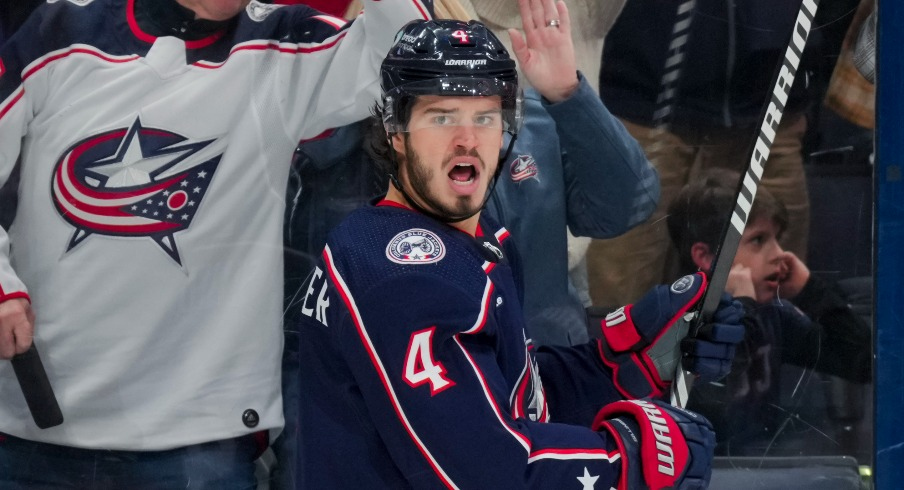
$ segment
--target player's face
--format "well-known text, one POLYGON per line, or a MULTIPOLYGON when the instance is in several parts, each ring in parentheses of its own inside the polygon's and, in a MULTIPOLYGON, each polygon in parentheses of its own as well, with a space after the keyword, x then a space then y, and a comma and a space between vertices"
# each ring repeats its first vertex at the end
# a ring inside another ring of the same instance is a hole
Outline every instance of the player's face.
POLYGON ((179 4, 194 11, 197 18, 219 21, 230 19, 242 11, 250 2, 250 0, 176 0, 179 4))
POLYGON ((742 264, 750 269, 756 296, 755 300, 759 303, 766 303, 775 298, 777 294, 781 277, 784 272, 781 257, 783 250, 777 240, 778 229, 771 219, 761 217, 748 223, 742 236, 734 262, 735 265, 742 264))
POLYGON ((395 135, 392 140, 400 162, 400 178, 411 196, 424 208, 439 215, 451 217, 469 215, 479 210, 485 199, 490 181, 498 164, 499 153, 503 140, 501 102, 500 97, 458 97, 424 96, 418 98, 412 108, 407 135, 395 135))

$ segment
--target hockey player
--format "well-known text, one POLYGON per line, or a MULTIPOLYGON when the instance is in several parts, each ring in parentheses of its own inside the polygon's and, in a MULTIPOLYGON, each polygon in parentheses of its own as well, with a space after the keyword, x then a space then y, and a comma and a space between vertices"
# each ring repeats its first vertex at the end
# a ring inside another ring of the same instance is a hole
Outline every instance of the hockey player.
POLYGON ((255 483, 253 460, 265 444, 268 431, 278 431, 283 425, 280 388, 283 196, 292 152, 298 140, 365 117, 378 91, 378 67, 399 28, 410 19, 430 17, 423 0, 367 0, 364 17, 350 24, 303 6, 282 7, 250 0, 75 0, 44 2, 0 50, 0 185, 5 181, 21 156, 18 213, 10 229, 0 229, 0 452, 0 488, 196 488, 251 488, 255 483), (66 421, 45 431, 35 427, 7 359, 31 346, 33 333, 66 421))
MULTIPOLYGON (((332 234, 308 283, 299 321, 301 374, 299 488, 601 488, 704 488, 709 479, 714 437, 706 419, 653 399, 664 392, 673 369, 649 357, 662 350, 675 351, 669 326, 700 298, 705 281, 702 275, 686 276, 671 286, 659 287, 638 303, 613 313, 601 327, 607 340, 574 347, 543 347, 534 351, 524 329, 518 257, 507 232, 481 214, 506 149, 502 133, 517 134, 522 113, 515 65, 498 39, 479 22, 441 21, 409 22, 382 65, 383 99, 377 113, 385 128, 374 149, 386 165, 391 183, 384 198, 352 213, 332 234)), ((725 302, 705 330, 708 339, 687 342, 687 361, 693 370, 719 376, 732 357, 734 345, 743 335, 736 304, 725 302)), ((557 12, 536 12, 525 23, 527 36, 569 19, 553 17, 557 12)))

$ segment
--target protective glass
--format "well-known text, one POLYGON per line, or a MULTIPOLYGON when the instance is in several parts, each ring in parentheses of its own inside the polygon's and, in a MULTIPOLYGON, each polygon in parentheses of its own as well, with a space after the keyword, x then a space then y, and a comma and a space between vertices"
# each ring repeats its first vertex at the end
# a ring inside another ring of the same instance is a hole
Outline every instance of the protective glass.
POLYGON ((385 130, 390 133, 408 132, 422 129, 449 130, 463 126, 468 126, 478 130, 500 130, 515 135, 521 127, 523 114, 522 106, 523 100, 522 92, 516 83, 490 79, 460 78, 438 78, 405 84, 387 93, 383 99, 383 121, 385 130), (427 95, 458 97, 481 97, 498 96, 502 98, 501 110, 468 114, 454 112, 430 114, 415 121, 408 121, 410 113, 401 108, 407 103, 410 107, 412 98, 427 95))

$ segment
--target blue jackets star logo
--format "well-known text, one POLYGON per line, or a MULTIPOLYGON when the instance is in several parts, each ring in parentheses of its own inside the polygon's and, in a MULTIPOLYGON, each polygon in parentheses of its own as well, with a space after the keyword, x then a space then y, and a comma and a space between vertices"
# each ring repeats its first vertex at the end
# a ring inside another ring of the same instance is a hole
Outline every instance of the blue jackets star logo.
POLYGON ((222 155, 220 151, 213 151, 215 139, 193 143, 183 136, 161 129, 143 127, 139 117, 130 127, 116 129, 89 137, 71 146, 59 159, 53 173, 51 185, 54 203, 61 216, 76 228, 68 244, 67 253, 93 234, 153 239, 175 262, 182 264, 173 234, 189 228, 204 198, 222 155))
POLYGON ((510 167, 510 174, 513 182, 517 183, 532 178, 539 181, 539 170, 536 160, 530 155, 520 155, 512 161, 510 167))

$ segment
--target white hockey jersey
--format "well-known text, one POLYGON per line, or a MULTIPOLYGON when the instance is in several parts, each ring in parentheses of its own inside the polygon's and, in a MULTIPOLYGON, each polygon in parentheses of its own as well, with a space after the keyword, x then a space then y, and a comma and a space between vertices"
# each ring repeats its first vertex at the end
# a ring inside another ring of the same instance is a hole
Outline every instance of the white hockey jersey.
POLYGON ((17 217, 8 232, 0 228, 0 300, 29 296, 37 317, 35 339, 66 420, 61 426, 39 431, 32 421, 9 362, 0 362, 0 431, 27 439, 79 447, 136 450, 159 450, 281 428, 280 363, 282 340, 282 226, 285 190, 291 155, 298 140, 365 117, 379 94, 378 67, 399 28, 410 19, 430 16, 420 0, 366 0, 364 15, 350 25, 302 6, 282 7, 252 1, 231 29, 194 42, 149 35, 134 19, 134 0, 48 0, 13 39, 0 48, 0 183, 5 182, 21 154, 21 177, 17 217))

